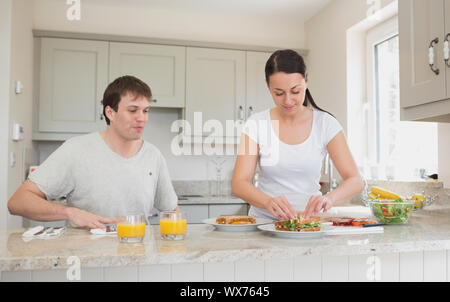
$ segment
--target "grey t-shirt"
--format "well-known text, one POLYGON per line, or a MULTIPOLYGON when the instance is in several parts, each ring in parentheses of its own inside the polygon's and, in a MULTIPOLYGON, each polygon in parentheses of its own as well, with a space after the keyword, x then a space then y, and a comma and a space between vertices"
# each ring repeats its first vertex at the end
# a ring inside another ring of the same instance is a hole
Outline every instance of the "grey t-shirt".
POLYGON ((139 152, 131 158, 124 158, 112 151, 102 138, 100 134, 97 132, 72 138, 68 140, 48 157, 29 177, 45 195, 48 200, 55 200, 66 196, 68 206, 73 206, 104 217, 115 217, 130 214, 143 213, 147 219, 153 207, 161 211, 174 209, 177 205, 177 197, 172 185, 165 160, 160 151, 153 145, 145 141, 139 152))

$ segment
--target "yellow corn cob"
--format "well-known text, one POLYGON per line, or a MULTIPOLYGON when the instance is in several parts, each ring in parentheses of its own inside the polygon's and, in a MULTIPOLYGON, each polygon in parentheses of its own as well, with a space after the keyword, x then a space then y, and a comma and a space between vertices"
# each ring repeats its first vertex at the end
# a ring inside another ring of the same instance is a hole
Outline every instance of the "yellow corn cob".
POLYGON ((378 187, 372 186, 370 189, 371 193, 372 193, 379 196, 380 199, 391 199, 393 200, 401 198, 403 198, 394 193, 378 187))
POLYGON ((377 195, 372 192, 370 192, 369 195, 369 199, 374 200, 372 199, 377 199, 378 198, 377 195))

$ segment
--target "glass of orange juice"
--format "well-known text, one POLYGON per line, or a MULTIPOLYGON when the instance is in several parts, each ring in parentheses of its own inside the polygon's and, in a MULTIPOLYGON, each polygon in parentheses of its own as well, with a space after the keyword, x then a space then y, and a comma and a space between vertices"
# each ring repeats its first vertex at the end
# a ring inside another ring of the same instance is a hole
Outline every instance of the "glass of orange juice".
POLYGON ((161 238, 167 240, 184 240, 186 233, 186 227, 187 221, 185 213, 180 211, 165 211, 161 212, 160 219, 160 228, 161 238))
POLYGON ((128 215, 119 218, 119 222, 117 224, 117 234, 121 242, 127 242, 131 243, 142 242, 145 234, 145 218, 144 214, 131 214, 133 215, 128 215))

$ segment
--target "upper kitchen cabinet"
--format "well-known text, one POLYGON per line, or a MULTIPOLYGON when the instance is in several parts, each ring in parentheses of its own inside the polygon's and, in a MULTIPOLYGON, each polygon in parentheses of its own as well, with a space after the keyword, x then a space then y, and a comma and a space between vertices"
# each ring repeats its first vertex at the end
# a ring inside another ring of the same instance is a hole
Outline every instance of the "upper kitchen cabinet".
POLYGON ((247 119, 252 113, 259 112, 274 107, 273 99, 266 84, 265 73, 265 66, 267 61, 271 55, 271 53, 263 52, 256 52, 246 51, 246 58, 247 69, 246 78, 247 87, 246 96, 247 94, 246 103, 246 113, 247 119))
POLYGON ((110 82, 119 77, 125 75, 132 75, 137 77, 142 80, 150 86, 152 93, 152 107, 160 107, 183 108, 185 105, 185 55, 186 48, 181 46, 158 45, 129 43, 122 43, 110 42, 110 74, 109 78, 110 82))
POLYGON ((226 121, 245 121, 246 75, 246 51, 219 49, 187 47, 187 53, 186 88, 186 103, 185 118, 191 126, 193 136, 207 136, 214 130, 203 132, 203 124, 211 120, 217 120, 221 123, 223 130, 223 136, 237 136, 231 133, 226 133, 226 121), (198 113, 195 122, 202 127, 195 127, 194 120, 194 113, 198 113))
POLYGON ((432 121, 439 122, 450 122, 450 64, 448 60, 448 39, 450 31, 450 0, 435 0, 431 1, 415 0, 399 0, 399 9, 400 77, 400 102, 402 110, 402 120, 432 121))
POLYGON ((105 123, 103 119, 101 102, 104 90, 108 83, 108 42, 85 40, 50 38, 42 38, 40 42, 40 63, 38 119, 38 132, 49 132, 84 133, 98 131, 105 128, 105 123))

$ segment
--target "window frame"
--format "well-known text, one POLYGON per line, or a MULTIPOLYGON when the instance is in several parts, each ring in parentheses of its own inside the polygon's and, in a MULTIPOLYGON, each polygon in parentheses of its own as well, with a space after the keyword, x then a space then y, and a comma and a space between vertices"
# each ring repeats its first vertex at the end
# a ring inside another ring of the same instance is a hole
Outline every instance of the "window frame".
POLYGON ((365 156, 372 164, 380 165, 380 150, 378 126, 377 114, 378 106, 377 72, 376 68, 377 64, 376 59, 375 46, 384 42, 398 35, 398 16, 395 16, 372 28, 366 32, 366 93, 367 100, 366 123, 367 127, 366 132, 368 136, 368 147, 365 156))

